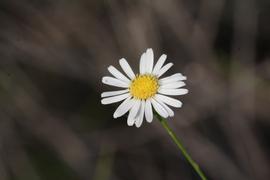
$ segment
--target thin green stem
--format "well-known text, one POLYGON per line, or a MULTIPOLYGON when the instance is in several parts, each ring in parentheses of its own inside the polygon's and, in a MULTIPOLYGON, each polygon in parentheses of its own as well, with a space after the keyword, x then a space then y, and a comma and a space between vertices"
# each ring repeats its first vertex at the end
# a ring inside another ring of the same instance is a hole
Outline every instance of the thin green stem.
POLYGON ((197 163, 192 159, 183 145, 181 141, 172 130, 169 126, 166 120, 167 119, 165 119, 156 113, 155 114, 156 116, 161 123, 162 125, 170 136, 174 142, 181 151, 183 155, 193 168, 200 177, 203 180, 207 180, 206 176, 204 174, 201 170, 197 163))

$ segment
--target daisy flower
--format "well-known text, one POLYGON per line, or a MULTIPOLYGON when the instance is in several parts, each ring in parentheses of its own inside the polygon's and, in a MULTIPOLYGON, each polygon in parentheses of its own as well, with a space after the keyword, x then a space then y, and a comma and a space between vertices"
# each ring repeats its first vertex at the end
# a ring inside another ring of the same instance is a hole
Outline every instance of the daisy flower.
POLYGON ((123 88, 123 90, 104 92, 101 95, 102 99, 101 104, 111 104, 123 101, 116 110, 113 115, 114 119, 120 117, 129 112, 127 119, 128 126, 136 125, 136 127, 141 127, 144 117, 149 124, 153 119, 153 109, 162 117, 166 118, 174 116, 174 111, 168 106, 179 108, 182 106, 182 102, 169 96, 183 95, 188 93, 187 89, 181 88, 186 85, 183 81, 187 78, 180 73, 177 73, 167 77, 161 78, 173 65, 173 63, 164 64, 167 57, 164 53, 154 66, 154 55, 152 49, 148 49, 141 55, 139 69, 139 73, 135 74, 126 60, 123 58, 119 60, 119 64, 126 75, 125 75, 113 66, 109 66, 108 70, 112 75, 114 77, 106 76, 102 78, 102 82, 107 85, 123 88))

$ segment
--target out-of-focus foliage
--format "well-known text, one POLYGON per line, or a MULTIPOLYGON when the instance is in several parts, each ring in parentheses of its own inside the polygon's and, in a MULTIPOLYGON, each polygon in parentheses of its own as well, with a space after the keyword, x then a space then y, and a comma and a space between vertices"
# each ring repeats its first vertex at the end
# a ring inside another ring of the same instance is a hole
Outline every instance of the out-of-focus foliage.
POLYGON ((100 93, 109 88, 101 84, 101 76, 108 74, 107 67, 112 64, 118 67, 118 59, 126 57, 134 68, 138 67, 139 56, 147 47, 153 47, 156 58, 164 52, 175 66, 169 73, 182 72, 188 77, 187 86, 190 92, 187 96, 179 98, 184 102, 183 108, 177 110, 174 118, 167 120, 181 138, 189 151, 210 179, 225 180, 245 180, 250 179, 265 180, 270 178, 270 132, 270 93, 270 23, 270 4, 268 0, 136 0, 26 0, 1 0, 0 5, 0 180, 128 180, 199 179, 181 155, 157 121, 150 124, 144 122, 141 128, 127 127, 125 117, 115 120, 111 117, 116 106, 100 106, 100 93))

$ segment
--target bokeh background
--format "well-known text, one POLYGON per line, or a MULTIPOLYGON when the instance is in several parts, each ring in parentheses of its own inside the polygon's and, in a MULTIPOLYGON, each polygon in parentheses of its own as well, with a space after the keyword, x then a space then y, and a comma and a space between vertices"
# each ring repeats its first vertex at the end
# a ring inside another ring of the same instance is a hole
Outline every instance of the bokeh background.
POLYGON ((270 180, 270 20, 270 0, 264 0, 0 0, 0 180, 180 180, 199 179, 179 152, 157 120, 150 124, 144 122, 141 128, 126 126, 126 116, 115 120, 111 117, 117 105, 102 106, 100 102, 100 92, 112 89, 100 83, 102 76, 108 75, 107 68, 111 64, 119 68, 118 60, 123 57, 127 58, 134 70, 138 69, 139 58, 142 52, 151 46, 154 50, 156 60, 163 53, 168 54, 168 60, 174 63, 173 68, 165 75, 180 72, 188 77, 187 87, 191 93, 178 98, 184 102, 183 108, 175 110, 175 117, 167 121, 183 141, 186 147, 210 179, 219 180, 270 180))

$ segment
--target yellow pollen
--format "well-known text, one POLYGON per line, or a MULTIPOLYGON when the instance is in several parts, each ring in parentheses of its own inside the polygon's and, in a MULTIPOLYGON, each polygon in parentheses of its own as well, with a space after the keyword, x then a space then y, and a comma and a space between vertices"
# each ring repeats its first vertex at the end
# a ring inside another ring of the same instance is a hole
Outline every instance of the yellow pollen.
POLYGON ((146 74, 142 75, 140 75, 136 76, 136 77, 132 82, 129 88, 131 94, 134 98, 139 99, 145 100, 155 95, 156 94, 159 87, 158 80, 155 76, 146 74))

